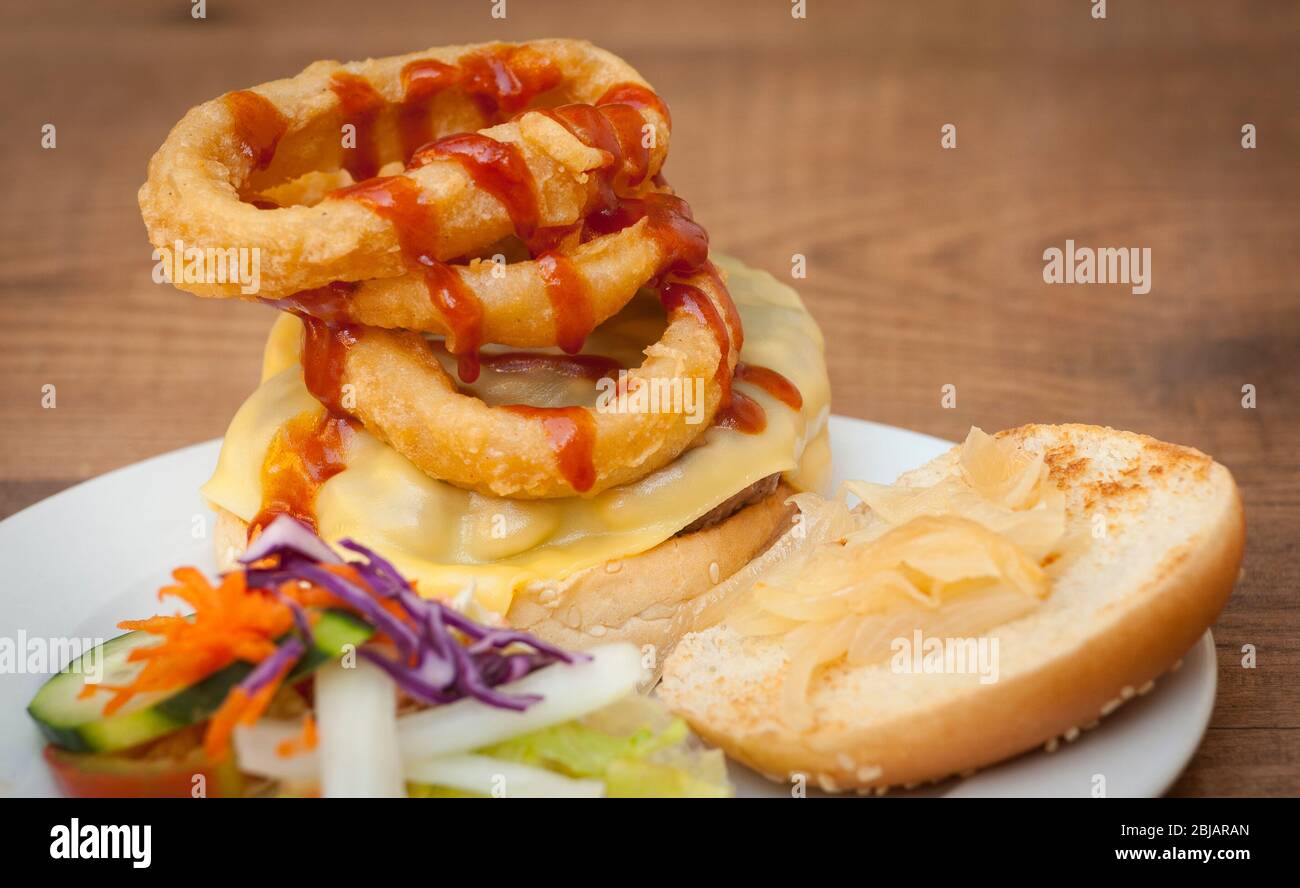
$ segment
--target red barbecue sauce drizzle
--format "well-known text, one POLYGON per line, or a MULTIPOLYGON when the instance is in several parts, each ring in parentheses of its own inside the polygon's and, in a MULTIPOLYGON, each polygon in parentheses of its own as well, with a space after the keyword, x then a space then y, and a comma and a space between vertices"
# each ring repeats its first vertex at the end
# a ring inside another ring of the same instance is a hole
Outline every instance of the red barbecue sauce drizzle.
POLYGON ((708 261, 703 267, 696 270, 710 277, 717 291, 723 295, 721 306, 723 317, 727 327, 732 333, 732 343, 738 355, 744 344, 744 335, 743 324, 735 304, 716 266, 708 261))
POLYGON ((562 254, 547 252, 536 258, 536 265, 545 285, 546 291, 553 310, 557 346, 567 354, 574 355, 580 351, 587 337, 596 326, 594 311, 587 283, 571 260, 562 254))
POLYGON ((354 147, 344 149, 343 167, 357 182, 375 176, 380 166, 376 128, 377 117, 387 104, 381 94, 364 78, 344 70, 338 70, 331 76, 330 87, 339 100, 345 124, 353 127, 354 147))
POLYGON ((255 169, 264 169, 270 164, 278 144, 288 127, 288 121, 269 100, 251 90, 241 90, 224 95, 223 101, 233 118, 234 135, 241 153, 252 160, 255 169))
POLYGON ((486 124, 521 110, 540 94, 558 86, 563 78, 561 72, 550 59, 526 47, 505 47, 493 50, 484 50, 461 57, 454 65, 431 59, 421 59, 410 62, 402 70, 400 76, 403 94, 397 109, 397 126, 404 159, 412 157, 418 149, 433 138, 432 105, 439 93, 458 87, 475 102, 486 124))
POLYGON ((732 344, 731 333, 721 314, 703 291, 689 284, 670 282, 661 287, 661 302, 670 316, 679 312, 690 314, 712 333, 720 352, 715 378, 722 392, 720 408, 726 408, 732 401, 731 375, 727 360, 732 344))
POLYGON ((346 453, 353 429, 348 418, 330 413, 319 414, 309 411, 291 419, 278 429, 265 456, 261 470, 262 508, 249 524, 248 533, 250 541, 278 515, 287 514, 315 530, 317 526, 315 503, 319 489, 326 481, 346 468, 346 453))
MULTIPOLYGON (((697 287, 673 281, 661 284, 661 300, 669 314, 685 310, 708 328, 718 343, 720 358, 715 377, 722 392, 717 424, 756 434, 764 429, 767 421, 760 405, 741 393, 734 393, 727 360, 732 348, 738 353, 743 345, 743 328, 739 314, 716 268, 708 260, 708 235, 694 220, 689 204, 674 195, 653 192, 642 198, 622 198, 607 180, 603 187, 604 205, 585 220, 582 240, 616 232, 646 219, 646 234, 657 242, 662 257, 655 276, 661 277, 671 272, 705 274, 713 279, 722 311, 697 287)), ((640 183, 648 170, 649 154, 640 137, 644 119, 634 109, 652 108, 670 123, 667 107, 651 90, 636 84, 621 84, 609 89, 595 105, 606 124, 596 123, 593 115, 566 107, 550 115, 587 145, 606 151, 613 158, 609 168, 626 170, 628 184, 640 183)), ((663 177, 656 173, 655 184, 664 187, 663 177)))
POLYGON ((563 78, 562 73, 552 60, 529 46, 513 46, 475 52, 461 57, 457 62, 461 72, 461 87, 477 102, 486 119, 495 120, 510 116, 522 110, 536 97, 560 85, 563 78))
MULTIPOLYGON (((306 332, 302 362, 309 389, 328 408, 323 415, 307 412, 289 420, 277 430, 261 466, 262 507, 249 523, 248 534, 251 540, 279 514, 287 514, 316 530, 315 500, 321 484, 346 468, 346 450, 352 434, 352 423, 340 406, 344 353, 359 332, 347 327, 332 327, 316 318, 303 317, 306 332)), ((234 135, 243 154, 252 160, 255 169, 267 168, 287 127, 287 121, 267 99, 248 90, 228 94, 224 100, 234 119, 234 135)), ((345 305, 334 285, 296 295, 300 299, 327 303, 336 311, 345 305)), ((256 199, 252 204, 263 210, 277 207, 273 202, 256 199)))
POLYGON ((493 196, 505 207, 520 238, 527 242, 536 230, 539 213, 536 198, 536 183, 518 146, 476 133, 463 133, 442 138, 426 145, 412 156, 407 169, 417 169, 439 158, 455 161, 463 168, 478 188, 493 196))
POLYGON ((305 385, 310 393, 325 406, 330 413, 347 416, 350 411, 343 405, 342 390, 347 352, 361 337, 363 328, 346 324, 331 323, 308 315, 300 315, 304 328, 302 359, 305 385))
POLYGON ((802 409, 803 403, 801 392, 788 378, 776 371, 766 367, 738 362, 735 368, 734 379, 750 383, 762 389, 779 401, 796 411, 802 409))
POLYGON ((261 470, 262 508, 249 525, 250 539, 279 514, 287 514, 316 530, 315 502, 320 485, 346 468, 346 453, 353 430, 352 421, 342 403, 342 390, 347 349, 357 341, 361 329, 326 322, 309 316, 301 316, 304 326, 302 361, 307 389, 327 408, 324 414, 306 412, 288 421, 278 429, 264 458, 261 470))
POLYGON ((403 98, 391 106, 367 79, 342 69, 331 75, 330 86, 340 103, 345 123, 355 126, 356 147, 348 150, 343 165, 357 182, 375 176, 380 166, 378 134, 376 124, 381 114, 393 112, 403 161, 409 158, 433 136, 432 103, 441 92, 458 87, 476 104, 486 123, 493 123, 525 108, 535 97, 561 84, 563 74, 551 60, 527 47, 505 47, 463 55, 454 65, 431 59, 419 59, 406 64, 400 73, 403 98))
POLYGON ((482 306, 476 295, 451 267, 437 259, 437 222, 433 206, 420 202, 420 187, 406 177, 379 177, 331 192, 330 198, 356 200, 389 221, 393 226, 404 258, 412 272, 422 275, 431 300, 448 327, 447 347, 458 359, 458 375, 464 382, 473 382, 479 375, 478 349, 482 342, 482 306))
MULTIPOLYGON (((734 379, 744 381, 758 386, 793 410, 801 410, 803 402, 802 395, 794 384, 780 373, 765 367, 738 362, 735 369, 734 379)), ((731 403, 719 411, 715 421, 716 425, 750 434, 759 434, 766 428, 766 414, 763 408, 753 399, 738 391, 733 393, 731 403)))
POLYGON ((641 129, 645 121, 634 108, 622 104, 599 107, 583 104, 570 104, 538 112, 558 123, 583 144, 609 156, 596 175, 600 208, 608 211, 616 207, 620 192, 643 181, 649 166, 650 152, 643 144, 641 129))
POLYGON ((595 421, 587 407, 535 407, 527 405, 505 405, 503 409, 531 419, 540 421, 556 456, 558 467, 562 475, 574 490, 580 493, 590 490, 595 481, 594 453, 596 436, 595 421))
POLYGON ((418 149, 432 138, 432 105, 437 95, 456 85, 460 79, 460 71, 457 67, 432 59, 424 59, 411 62, 404 66, 400 74, 403 96, 398 108, 398 129, 404 160, 412 157, 418 149))
POLYGON ((740 392, 734 392, 729 403, 724 407, 720 408, 714 419, 714 424, 719 427, 733 429, 746 434, 760 434, 766 427, 766 412, 755 400, 740 392))
MULTIPOLYGON (((644 118, 631 105, 619 103, 602 105, 572 104, 537 111, 559 124, 587 147, 600 151, 606 158, 592 176, 597 190, 597 212, 613 216, 605 224, 605 234, 635 222, 619 212, 620 201, 625 194, 643 181, 649 168, 650 150, 643 143, 644 118)), ((571 233, 578 233, 584 241, 590 239, 593 219, 589 217, 571 226, 558 226, 537 232, 529 246, 534 255, 553 250, 571 233)), ((649 90, 643 90, 661 109, 667 121, 667 109, 649 90)), ((656 183, 662 185, 662 178, 656 173, 656 183)))
POLYGON ((622 166, 626 184, 630 186, 638 185, 644 181, 649 168, 651 152, 644 140, 642 129, 646 124, 644 118, 638 110, 627 104, 612 104, 598 107, 599 113, 608 120, 616 135, 622 154, 622 166))
MULTIPOLYGON (((743 335, 733 301, 727 295, 721 313, 700 289, 690 285, 670 281, 661 288, 661 299, 668 313, 684 311, 694 316, 712 332, 722 355, 717 370, 717 379, 722 391, 719 409, 715 419, 716 425, 750 434, 762 433, 767 424, 765 411, 755 400, 733 389, 733 381, 741 380, 758 386, 792 409, 800 410, 803 403, 802 395, 794 384, 780 373, 765 367, 738 362, 732 375, 728 375, 726 359, 729 347, 739 350, 739 340, 743 335)), ((717 271, 711 265, 706 273, 716 277, 717 271)), ((728 293, 719 280, 719 293, 728 293)))
POLYGON ((612 186, 613 177, 623 164, 624 152, 616 131, 607 117, 592 105, 580 104, 571 104, 549 109, 541 109, 537 112, 556 122, 584 145, 602 152, 608 157, 595 177, 600 195, 600 207, 608 209, 616 205, 617 197, 612 186))
POLYGON ((668 107, 654 91, 640 84, 630 83, 622 83, 610 87, 595 103, 598 107, 615 104, 626 105, 639 109, 653 109, 671 128, 671 119, 668 107))
POLYGON ((622 199, 612 210, 601 210, 587 217, 583 240, 620 231, 643 219, 647 219, 646 234, 658 244, 662 257, 657 272, 658 276, 670 271, 691 272, 703 268, 708 260, 708 234, 693 219, 689 205, 682 199, 673 195, 653 193, 641 199, 622 199))
POLYGON ((359 287, 359 283, 336 281, 325 286, 299 291, 288 296, 277 298, 261 298, 263 303, 283 311, 287 311, 300 316, 307 315, 331 323, 346 323, 352 320, 350 313, 350 296, 359 287))

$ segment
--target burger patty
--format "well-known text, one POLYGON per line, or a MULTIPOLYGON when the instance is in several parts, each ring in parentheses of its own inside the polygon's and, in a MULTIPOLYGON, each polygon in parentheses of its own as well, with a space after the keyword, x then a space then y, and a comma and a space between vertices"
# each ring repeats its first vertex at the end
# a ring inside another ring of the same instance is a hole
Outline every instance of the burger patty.
POLYGON ((777 473, 766 477, 750 485, 721 503, 678 532, 679 536, 702 530, 721 523, 744 508, 759 502, 771 495, 779 484, 781 474, 777 473))

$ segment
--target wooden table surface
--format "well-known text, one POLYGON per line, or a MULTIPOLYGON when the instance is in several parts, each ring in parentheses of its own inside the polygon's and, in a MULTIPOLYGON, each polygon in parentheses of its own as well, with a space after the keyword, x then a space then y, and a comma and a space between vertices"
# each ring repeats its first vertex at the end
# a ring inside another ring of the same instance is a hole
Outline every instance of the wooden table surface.
POLYGON ((1300 522, 1300 212, 1300 5, 1289 2, 1111 2, 1106 21, 1092 20, 1088 2, 808 2, 808 19, 793 20, 788 2, 509 2, 505 21, 490 17, 491 1, 262 3, 209 0, 207 20, 192 20, 186 0, 106 4, 6 2, 0 21, 6 211, 0 221, 0 517, 105 470, 219 435, 255 382, 269 311, 197 299, 151 282, 152 261, 135 199, 148 158, 186 108, 223 92, 293 73, 314 59, 387 55, 439 44, 558 35, 587 37, 628 58, 671 103, 675 126, 669 173, 721 249, 780 274, 796 252, 808 257, 801 293, 826 332, 835 411, 958 439, 972 423, 989 430, 1030 422, 1081 421, 1137 430, 1206 450, 1232 469, 1245 495, 1250 536, 1242 580, 1217 626, 1219 698, 1205 743, 1175 789, 1176 794, 1300 794, 1300 701, 1296 545, 1300 522), (1151 248, 1152 291, 1139 297, 1124 286, 1049 286, 1042 281, 1043 250, 1071 238, 1081 245, 1151 248), (940 126, 957 126, 958 148, 940 149, 940 126), (41 150, 42 124, 57 125, 57 149, 41 150), (1259 668, 1242 669, 1240 649, 1256 645, 1259 668), (1241 148, 1243 124, 1257 126, 1258 148, 1241 148), (42 410, 42 385, 57 386, 57 408, 42 410), (941 408, 941 386, 957 386, 957 408, 941 408), (1255 385, 1257 407, 1242 408, 1242 386, 1255 385))

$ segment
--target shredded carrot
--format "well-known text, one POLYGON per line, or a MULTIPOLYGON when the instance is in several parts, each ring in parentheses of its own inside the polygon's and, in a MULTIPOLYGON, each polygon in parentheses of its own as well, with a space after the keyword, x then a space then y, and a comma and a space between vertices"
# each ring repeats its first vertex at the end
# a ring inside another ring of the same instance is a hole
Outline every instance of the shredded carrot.
POLYGON ((211 718, 204 739, 204 752, 213 763, 223 761, 229 753, 230 740, 237 725, 252 725, 260 718, 278 690, 285 676, 294 665, 292 661, 285 661, 273 679, 251 696, 238 686, 231 691, 211 718))
POLYGON ((187 566, 173 572, 177 585, 162 587, 159 598, 170 596, 184 600, 194 608, 194 616, 157 616, 142 620, 128 620, 117 624, 123 629, 144 631, 163 637, 160 643, 134 649, 127 659, 146 664, 133 681, 125 685, 87 684, 81 696, 88 696, 101 689, 115 694, 102 711, 109 717, 138 694, 178 689, 190 685, 239 660, 257 664, 276 649, 274 640, 292 627, 292 613, 287 605, 268 594, 247 591, 243 572, 226 574, 219 586, 213 587, 198 570, 187 566))
POLYGON ((296 738, 289 738, 278 744, 276 748, 276 756, 283 758, 290 758, 304 752, 313 750, 317 747, 318 741, 316 725, 314 720, 310 713, 305 716, 301 734, 296 738))

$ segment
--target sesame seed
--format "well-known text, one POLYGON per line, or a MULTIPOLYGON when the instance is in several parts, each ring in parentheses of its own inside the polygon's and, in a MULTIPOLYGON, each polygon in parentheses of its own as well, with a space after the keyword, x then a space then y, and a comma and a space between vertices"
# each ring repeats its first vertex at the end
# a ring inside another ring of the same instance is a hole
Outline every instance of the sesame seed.
POLYGON ((711 562, 708 569, 710 580, 715 585, 720 582, 720 568, 717 562, 711 562))
POLYGON ((1135 696, 1136 690, 1130 685, 1126 685, 1121 690, 1121 698, 1124 700, 1128 700, 1135 696))
POLYGON ((1100 713, 1103 717, 1108 715, 1118 709, 1122 702, 1118 697, 1109 701, 1101 708, 1100 713))
POLYGON ((1080 729, 1077 727, 1071 727, 1064 735, 1066 741, 1071 743, 1078 739, 1081 733, 1080 729))
POLYGON ((1052 753, 1056 751, 1059 745, 1058 738, 1052 736, 1046 743, 1044 747, 1045 751, 1049 753, 1052 753))
POLYGON ((1153 689, 1154 685, 1154 680, 1149 680, 1137 689, 1137 694, 1140 696, 1145 695, 1153 689))

